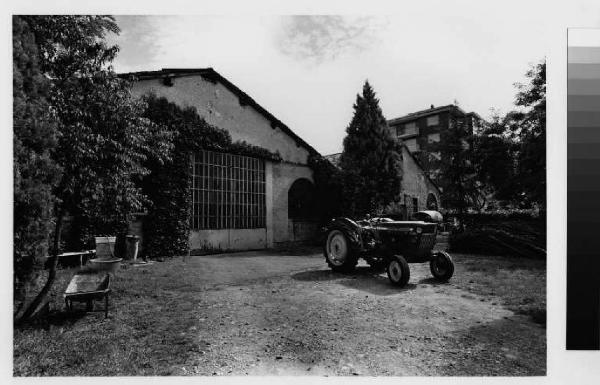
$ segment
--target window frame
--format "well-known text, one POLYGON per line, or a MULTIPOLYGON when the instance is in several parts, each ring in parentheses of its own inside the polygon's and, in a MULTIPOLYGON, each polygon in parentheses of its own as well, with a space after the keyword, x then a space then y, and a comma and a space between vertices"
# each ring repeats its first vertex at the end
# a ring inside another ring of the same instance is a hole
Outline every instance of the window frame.
POLYGON ((435 114, 437 115, 433 115, 426 117, 426 123, 427 127, 432 127, 441 125, 440 124, 440 119, 439 115, 435 114), (431 123, 430 124, 430 120, 435 120, 435 122, 431 123))
POLYGON ((192 205, 191 226, 192 230, 250 229, 261 228, 266 228, 266 182, 265 161, 262 159, 228 153, 202 150, 192 154, 192 205))

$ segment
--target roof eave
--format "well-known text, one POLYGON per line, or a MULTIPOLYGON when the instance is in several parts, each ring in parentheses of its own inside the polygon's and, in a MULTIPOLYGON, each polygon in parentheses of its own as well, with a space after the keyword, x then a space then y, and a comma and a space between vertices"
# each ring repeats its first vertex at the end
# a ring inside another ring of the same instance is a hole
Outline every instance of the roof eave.
POLYGON ((446 111, 458 110, 459 113, 466 115, 468 114, 459 107, 455 105, 451 104, 452 105, 447 105, 431 109, 423 110, 408 114, 394 119, 388 120, 388 125, 394 125, 398 124, 412 121, 423 117, 428 115, 435 114, 446 111))

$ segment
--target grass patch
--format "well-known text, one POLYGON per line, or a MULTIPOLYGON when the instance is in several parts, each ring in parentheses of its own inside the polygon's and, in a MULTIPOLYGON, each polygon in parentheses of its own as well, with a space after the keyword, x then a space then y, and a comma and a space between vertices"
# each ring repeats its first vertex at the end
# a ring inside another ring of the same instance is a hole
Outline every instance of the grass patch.
POLYGON ((542 260, 500 256, 487 256, 456 253, 452 255, 456 265, 456 271, 451 281, 457 286, 479 295, 500 297, 505 306, 516 313, 530 316, 534 322, 545 325, 546 321, 546 262, 542 260))
MULTIPOLYGON (((196 306, 198 285, 192 285, 190 281, 195 274, 188 274, 184 277, 179 273, 183 267, 181 260, 176 259, 165 263, 158 263, 145 267, 137 267, 119 271, 111 284, 112 291, 109 318, 105 319, 103 312, 65 314, 62 295, 75 270, 60 270, 51 295, 51 316, 43 327, 28 327, 14 330, 14 358, 13 375, 18 376, 67 376, 84 375, 89 376, 152 375, 181 374, 177 371, 189 361, 198 348, 197 340, 199 333, 194 329, 197 322, 196 306)), ((103 309, 103 303, 97 302, 98 309, 103 309)))

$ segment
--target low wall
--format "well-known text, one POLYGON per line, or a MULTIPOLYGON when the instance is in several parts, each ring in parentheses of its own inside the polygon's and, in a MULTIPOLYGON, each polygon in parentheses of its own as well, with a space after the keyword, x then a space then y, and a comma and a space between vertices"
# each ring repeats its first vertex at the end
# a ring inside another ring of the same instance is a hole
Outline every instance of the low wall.
POLYGON ((316 239, 317 234, 318 230, 318 226, 317 222, 313 221, 295 221, 291 219, 289 221, 289 226, 290 242, 297 242, 312 241, 316 239))
POLYGON ((210 230, 194 230, 190 232, 189 240, 191 253, 194 254, 209 252, 244 250, 263 249, 267 247, 267 232, 265 228, 257 229, 232 229, 210 230))

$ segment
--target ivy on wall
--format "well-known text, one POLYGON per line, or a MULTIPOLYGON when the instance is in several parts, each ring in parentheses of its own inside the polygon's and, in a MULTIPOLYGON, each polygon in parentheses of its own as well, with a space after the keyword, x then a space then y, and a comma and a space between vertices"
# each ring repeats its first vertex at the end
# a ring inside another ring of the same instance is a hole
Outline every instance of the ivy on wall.
POLYGON ((164 98, 149 94, 144 97, 147 107, 145 117, 168 130, 173 145, 170 160, 163 162, 153 161, 148 166, 152 172, 141 181, 143 190, 151 202, 144 224, 145 254, 149 258, 168 257, 187 254, 189 250, 188 243, 191 221, 192 154, 200 150, 210 150, 265 159, 276 162, 282 161, 280 154, 242 141, 234 142, 227 131, 208 124, 193 107, 182 108, 164 98))

